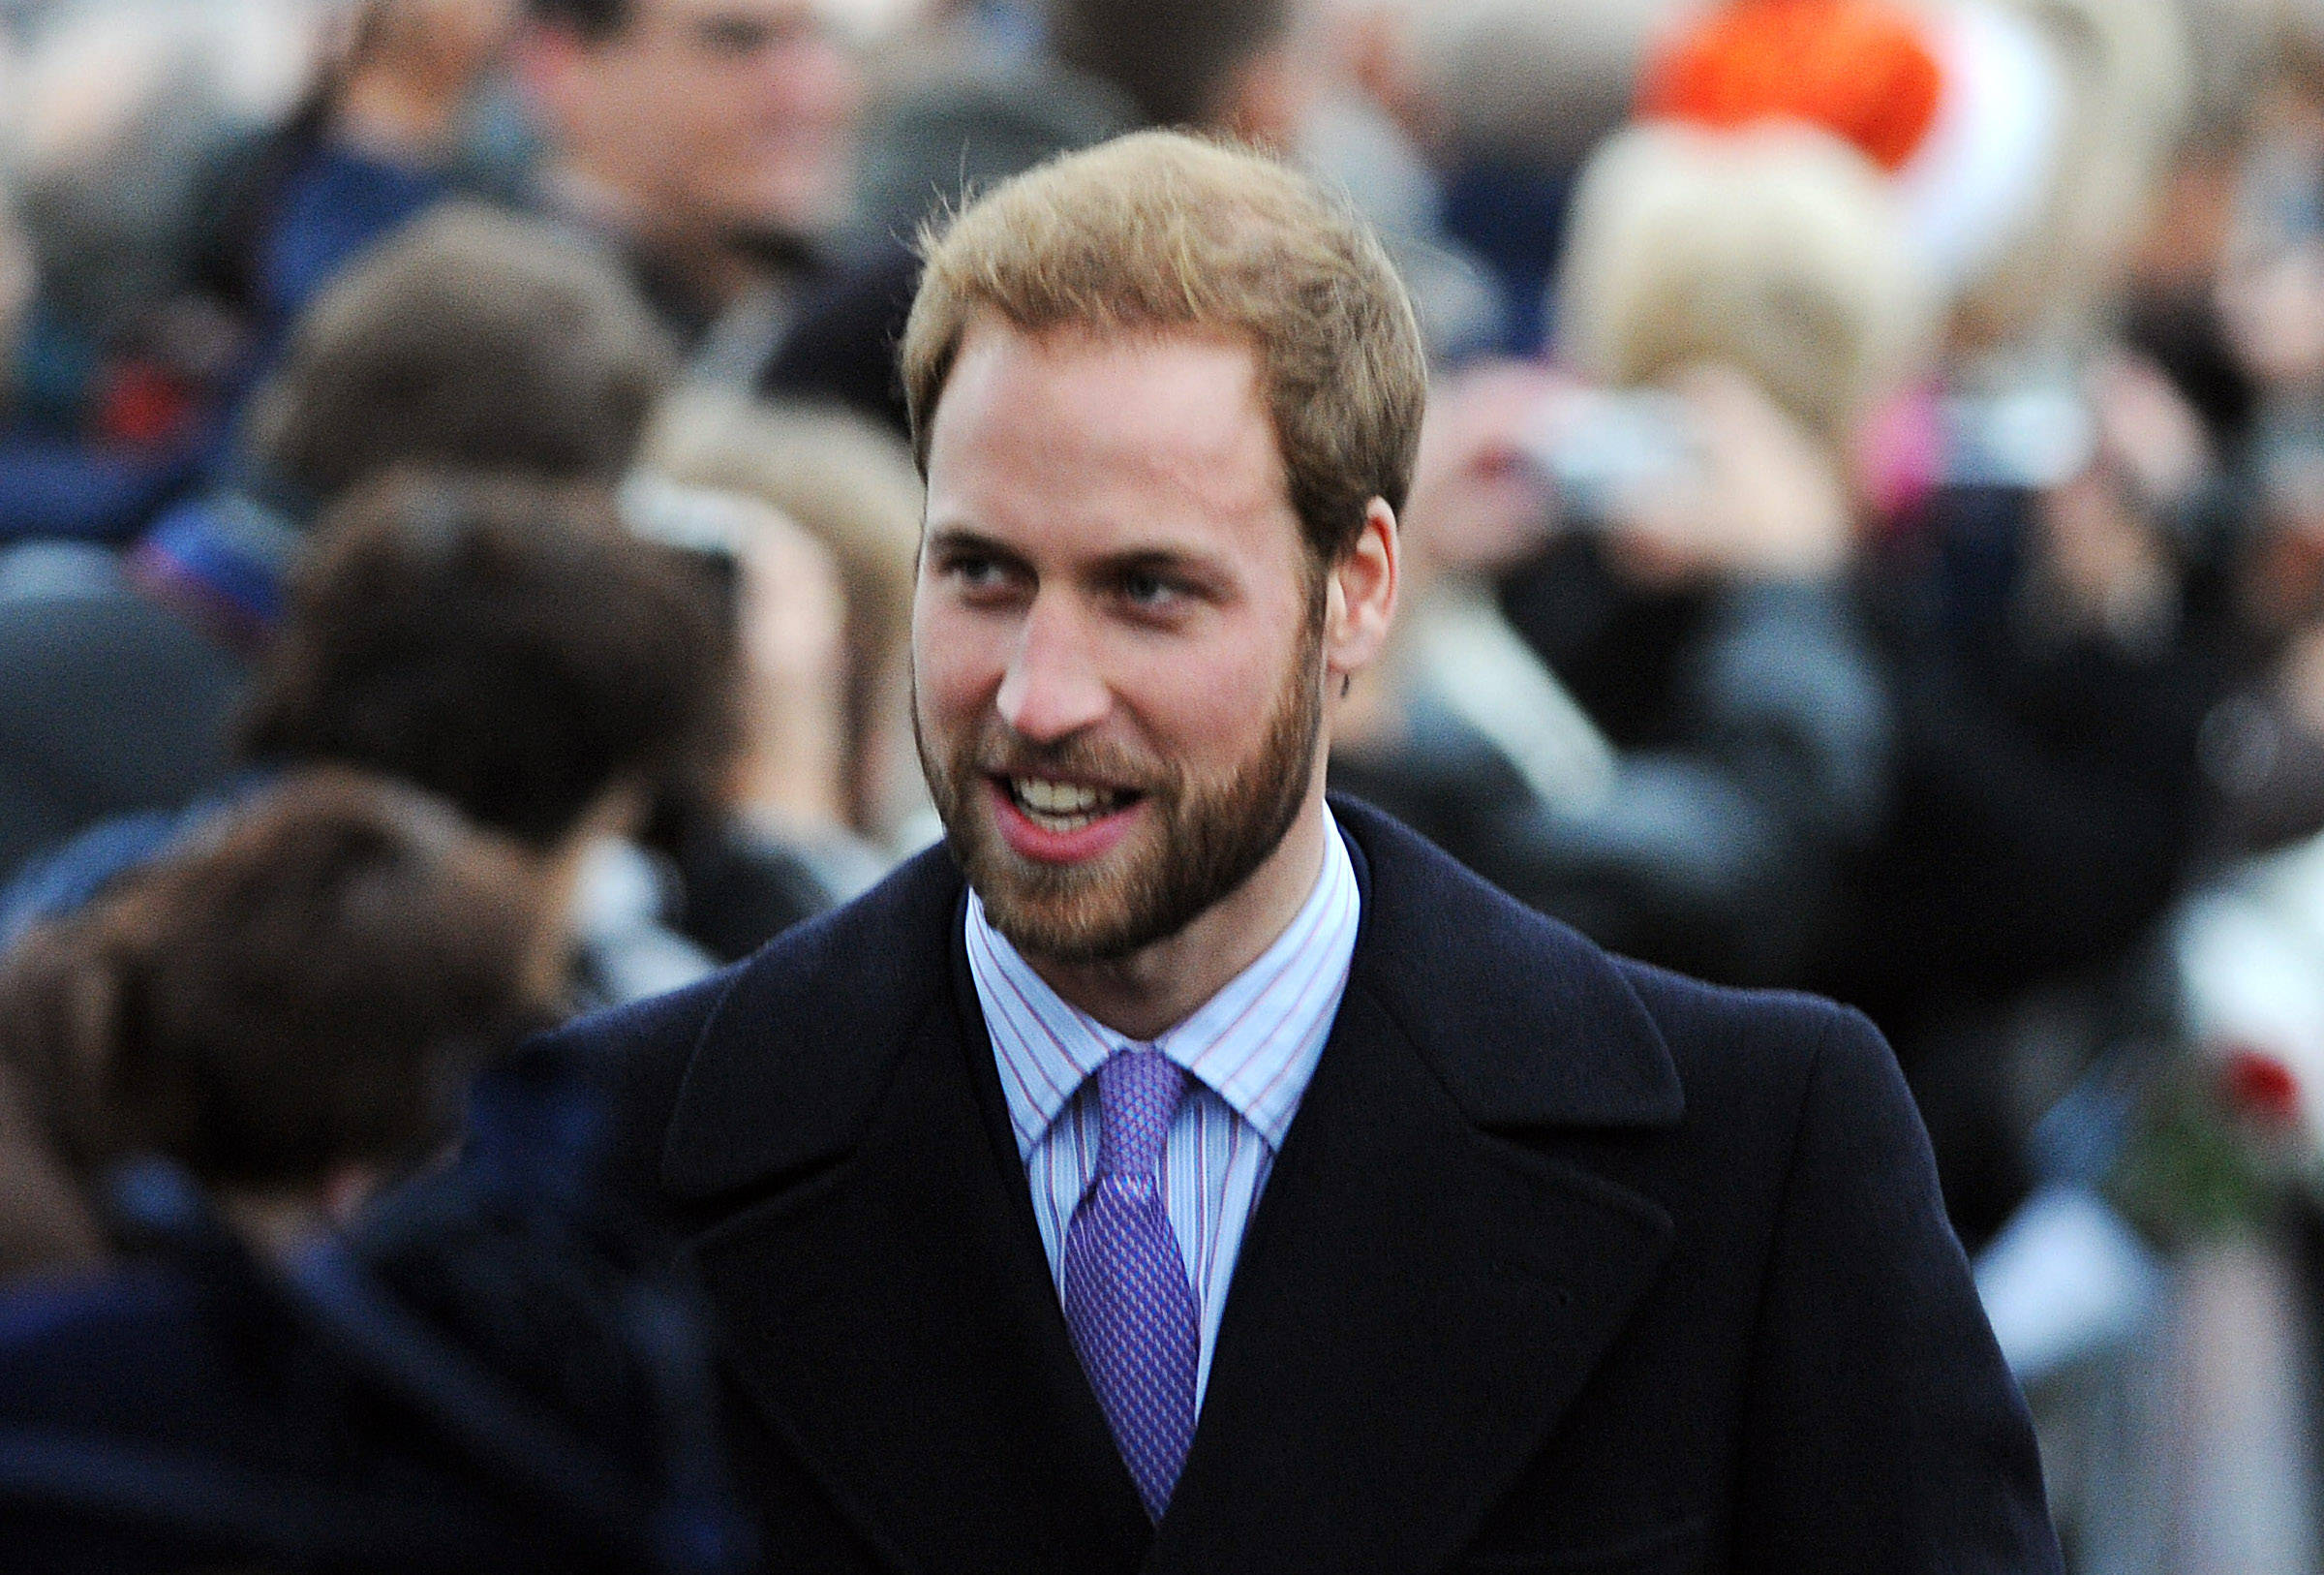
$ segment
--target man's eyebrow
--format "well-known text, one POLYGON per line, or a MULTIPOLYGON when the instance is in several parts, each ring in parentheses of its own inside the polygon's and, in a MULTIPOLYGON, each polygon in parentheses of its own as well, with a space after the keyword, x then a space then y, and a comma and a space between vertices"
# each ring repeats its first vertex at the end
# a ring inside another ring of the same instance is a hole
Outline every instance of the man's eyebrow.
POLYGON ((933 529, 927 538, 924 549, 931 555, 951 555, 973 554, 989 557, 1021 567, 1025 561, 1022 554, 990 537, 965 527, 946 526, 933 529))
POLYGON ((1097 566, 1099 572, 1116 575, 1135 572, 1167 572, 1198 577, 1212 577, 1215 571, 1215 564, 1208 556, 1176 548, 1156 546, 1129 549, 1104 557, 1097 566))
MULTIPOLYGON (((1204 581, 1221 578, 1221 571, 1213 559, 1202 553, 1165 545, 1134 546, 1097 558, 1086 567, 1089 574, 1110 579, 1136 572, 1162 572, 1204 581)), ((950 557, 971 556, 986 557, 1015 569, 1029 569, 1029 562, 1021 551, 966 526, 940 526, 929 532, 923 551, 933 561, 950 557)))

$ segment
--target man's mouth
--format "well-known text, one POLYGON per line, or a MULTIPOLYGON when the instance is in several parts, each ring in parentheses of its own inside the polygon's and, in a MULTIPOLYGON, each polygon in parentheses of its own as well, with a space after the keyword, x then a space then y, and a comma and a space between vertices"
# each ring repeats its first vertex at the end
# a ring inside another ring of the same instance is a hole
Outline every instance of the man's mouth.
POLYGON ((1026 776, 1004 776, 997 780, 1019 811, 1038 829, 1054 835, 1069 835, 1132 805, 1140 795, 1132 790, 1026 776))

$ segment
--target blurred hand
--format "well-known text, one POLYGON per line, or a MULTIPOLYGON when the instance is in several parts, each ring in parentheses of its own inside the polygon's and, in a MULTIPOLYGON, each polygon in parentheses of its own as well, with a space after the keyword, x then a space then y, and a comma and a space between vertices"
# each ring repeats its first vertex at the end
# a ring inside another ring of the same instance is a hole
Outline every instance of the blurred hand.
POLYGON ((2144 356, 2117 349, 2098 358, 2089 378, 2090 397, 2097 420, 2099 456, 2127 479, 2142 501, 2155 508, 2174 508, 2186 501, 2217 466, 2211 440, 2199 415, 2161 370, 2144 356))
POLYGON ((2083 475, 2043 494, 2038 509, 2041 553, 2036 590, 2045 598, 2041 609, 2066 630, 2097 631, 2130 644, 2151 643, 2174 623, 2179 605, 2179 571, 2164 524, 2166 512, 2186 503, 2217 463, 2201 418, 2161 371, 2143 356, 2117 349, 2096 360, 2086 382, 2096 427, 2095 461, 2083 475))
POLYGON ((771 509, 753 508, 750 533, 741 557, 739 613, 744 673, 744 745, 736 775, 737 807, 794 824, 844 823, 848 807, 846 723, 847 603, 840 571, 831 553, 804 528, 771 509))
POLYGON ((2227 268, 2218 289, 2218 303, 2235 350, 2251 375, 2273 388, 2305 387, 2324 379, 2324 245, 2307 241, 2227 268))
POLYGON ((1529 557, 1555 533, 1558 523, 1554 496, 1537 468, 1525 455, 1524 441, 1544 406, 1568 385, 1565 377, 1533 362, 1487 361, 1450 376, 1432 387, 1413 484, 1401 524, 1408 564, 1430 570, 1490 574, 1529 557))
POLYGON ((1666 585, 1705 579, 1807 580, 1834 577, 1848 563, 1853 537, 1849 491, 1838 465, 1825 447, 1739 371, 1704 364, 1682 373, 1671 385, 1688 409, 1702 461, 1696 474, 1636 486, 1609 508, 1605 532, 1616 569, 1643 583, 1666 585))
POLYGON ((2089 631, 2104 633, 2125 644, 2145 644, 2163 631, 2176 614, 2178 585, 2170 555, 2145 511, 2127 496, 2117 476, 2101 466, 2041 496, 2038 510, 2041 554, 2034 587, 2044 594, 2039 606, 2063 632, 2089 631))

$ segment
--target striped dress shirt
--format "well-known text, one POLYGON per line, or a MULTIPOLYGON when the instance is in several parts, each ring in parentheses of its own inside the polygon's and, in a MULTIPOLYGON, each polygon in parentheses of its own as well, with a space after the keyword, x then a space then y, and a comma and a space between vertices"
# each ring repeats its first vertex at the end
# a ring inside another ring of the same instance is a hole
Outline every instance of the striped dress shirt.
MULTIPOLYGON (((1214 1343, 1242 1236, 1325 1045, 1346 985, 1361 911, 1350 855, 1327 808, 1326 856, 1315 888, 1289 926, 1259 959, 1151 1046, 1192 1074, 1166 1140, 1159 1180, 1202 1318, 1196 1403, 1206 1392, 1214 1343)), ((1093 1073, 1117 1049, 1144 1047, 1059 998, 988 921, 981 903, 971 892, 965 923, 968 963, 989 1029, 1046 1254, 1062 1297, 1062 1257, 1072 1217, 1096 1169, 1101 1115, 1093 1073)))

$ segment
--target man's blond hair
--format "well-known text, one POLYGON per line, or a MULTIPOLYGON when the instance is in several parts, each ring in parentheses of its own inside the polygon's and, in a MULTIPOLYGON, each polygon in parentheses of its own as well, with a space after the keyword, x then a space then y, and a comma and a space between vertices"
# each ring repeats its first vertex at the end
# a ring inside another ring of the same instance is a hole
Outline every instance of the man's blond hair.
POLYGON ((923 474, 936 406, 967 327, 988 314, 1025 333, 1072 328, 1101 337, 1177 330, 1223 334, 1253 345, 1295 510, 1318 561, 1335 563, 1354 546, 1373 497, 1400 510, 1409 486, 1425 399, 1426 363, 1410 301, 1381 244, 1351 208, 1303 175, 1257 153, 1172 132, 1145 132, 1057 158, 1000 185, 922 234, 926 267, 902 343, 902 374, 923 474))

